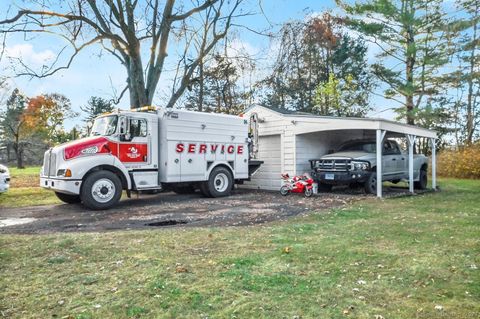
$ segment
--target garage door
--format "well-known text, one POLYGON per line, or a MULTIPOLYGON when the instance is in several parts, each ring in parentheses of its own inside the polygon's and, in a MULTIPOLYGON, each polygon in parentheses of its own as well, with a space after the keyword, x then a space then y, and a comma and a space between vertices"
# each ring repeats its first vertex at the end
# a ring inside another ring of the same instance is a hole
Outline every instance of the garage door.
POLYGON ((259 170, 255 173, 250 182, 246 182, 245 185, 250 188, 254 188, 274 190, 278 190, 281 185, 281 140, 280 135, 272 135, 270 136, 263 136, 259 137, 258 159, 264 161, 259 170))

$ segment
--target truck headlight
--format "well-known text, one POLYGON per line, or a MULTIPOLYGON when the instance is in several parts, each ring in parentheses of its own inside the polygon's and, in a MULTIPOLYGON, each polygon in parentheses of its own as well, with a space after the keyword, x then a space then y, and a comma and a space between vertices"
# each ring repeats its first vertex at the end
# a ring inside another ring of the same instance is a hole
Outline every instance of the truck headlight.
POLYGON ((351 162, 352 170, 368 170, 369 168, 369 164, 366 162, 351 162))
POLYGON ((59 169, 57 172, 57 176, 64 177, 71 177, 72 175, 72 173, 70 169, 59 169))

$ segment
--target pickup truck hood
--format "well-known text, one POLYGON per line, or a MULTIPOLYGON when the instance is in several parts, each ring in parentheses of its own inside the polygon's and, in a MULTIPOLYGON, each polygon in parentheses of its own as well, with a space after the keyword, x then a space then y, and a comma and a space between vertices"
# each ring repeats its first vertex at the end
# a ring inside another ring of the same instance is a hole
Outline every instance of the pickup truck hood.
POLYGON ((359 151, 350 151, 348 152, 339 152, 326 155, 322 156, 321 159, 343 158, 346 158, 351 159, 351 158, 355 159, 374 158, 376 154, 359 151))

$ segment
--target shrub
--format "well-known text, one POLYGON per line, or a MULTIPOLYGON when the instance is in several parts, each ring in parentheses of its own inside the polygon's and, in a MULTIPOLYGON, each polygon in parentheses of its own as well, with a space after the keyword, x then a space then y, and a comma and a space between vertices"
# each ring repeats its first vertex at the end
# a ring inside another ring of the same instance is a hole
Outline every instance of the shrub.
POLYGON ((480 179, 480 142, 472 145, 462 147, 457 150, 445 150, 440 153, 437 158, 437 171, 439 176, 461 178, 480 179))

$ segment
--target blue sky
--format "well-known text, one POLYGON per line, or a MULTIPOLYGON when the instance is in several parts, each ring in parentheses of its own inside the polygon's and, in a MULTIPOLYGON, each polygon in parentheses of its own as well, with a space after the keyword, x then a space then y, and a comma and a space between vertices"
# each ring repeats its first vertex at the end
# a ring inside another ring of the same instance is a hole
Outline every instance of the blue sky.
MULTIPOLYGON (((19 88, 29 96, 45 93, 57 92, 66 95, 72 102, 73 109, 78 111, 81 105, 85 105, 90 96, 98 96, 110 98, 117 92, 121 91, 125 85, 126 73, 123 68, 115 58, 106 53, 99 55, 100 49, 97 45, 81 52, 71 67, 47 78, 40 79, 24 77, 11 78, 11 86, 19 88)), ((279 29, 280 25, 289 20, 303 19, 307 14, 329 10, 339 12, 333 0, 263 0, 262 5, 265 16, 260 14, 242 19, 241 24, 248 25, 251 29, 262 30, 273 27, 274 31, 279 29)), ((31 38, 25 38, 19 34, 8 38, 6 44, 6 55, 14 57, 19 55, 29 64, 39 69, 45 61, 53 58, 58 51, 64 46, 63 42, 52 36, 42 36, 31 38)), ((274 47, 269 38, 257 35, 244 29, 240 29, 235 32, 237 38, 236 43, 258 57, 264 57, 262 66, 267 73, 274 47)), ((372 105, 376 108, 371 116, 393 118, 392 112, 380 112, 392 106, 392 102, 379 97, 372 97, 372 105)), ((4 19, 7 15, 6 10, 12 3, 20 6, 23 1, 0 0, 0 19, 4 19)), ((159 86, 155 104, 161 105, 161 96, 167 94, 168 79, 166 76, 159 86)), ((0 65, 3 74, 12 75, 7 58, 0 65)), ((128 108, 128 99, 124 98, 119 106, 123 108, 128 108)), ((67 121, 67 128, 80 121, 79 119, 67 121)), ((374 52, 370 52, 370 58, 374 57, 374 52)), ((8 16, 13 16, 11 12, 8 16)))

